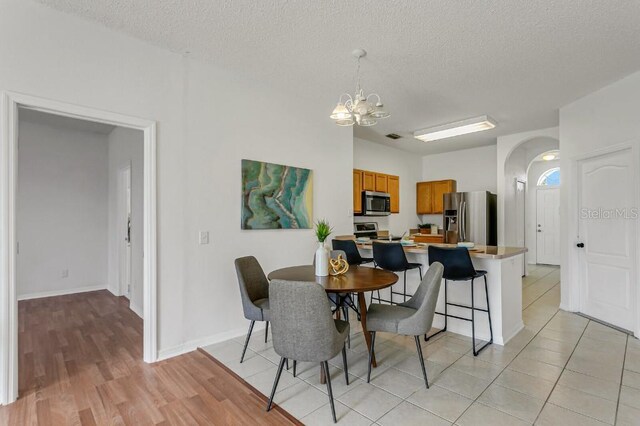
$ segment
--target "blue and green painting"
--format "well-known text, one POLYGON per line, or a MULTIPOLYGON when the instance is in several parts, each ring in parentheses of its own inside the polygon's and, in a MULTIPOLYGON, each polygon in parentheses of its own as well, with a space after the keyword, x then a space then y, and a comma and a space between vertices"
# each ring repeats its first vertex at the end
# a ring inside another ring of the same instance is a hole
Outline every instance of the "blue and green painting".
POLYGON ((308 229, 312 227, 313 174, 312 170, 251 160, 242 160, 242 229, 308 229))

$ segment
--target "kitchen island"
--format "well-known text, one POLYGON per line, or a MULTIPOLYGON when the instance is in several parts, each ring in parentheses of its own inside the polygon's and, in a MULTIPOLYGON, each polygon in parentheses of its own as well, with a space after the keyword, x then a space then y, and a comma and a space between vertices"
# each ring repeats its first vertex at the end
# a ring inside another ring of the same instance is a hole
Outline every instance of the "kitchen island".
MULTIPOLYGON (((494 340, 495 344, 504 345, 524 327, 522 319, 522 285, 521 268, 526 248, 512 247, 476 246, 468 250, 476 270, 486 270, 494 340)), ((458 282, 448 281, 448 302, 470 306, 471 297, 470 282, 458 282)), ((405 246, 404 249, 409 262, 422 263, 423 275, 428 268, 428 243, 412 246, 405 246)), ((471 322, 448 317, 447 331, 449 331, 471 337, 471 322)), ((487 341, 490 335, 486 313, 476 311, 476 338, 487 341)), ((475 286, 475 307, 486 308, 483 279, 477 279, 475 286)), ((420 282, 418 270, 407 271, 407 294, 413 294, 420 282)), ((470 310, 448 305, 448 314, 470 318, 470 310)), ((357 245, 363 257, 373 257, 371 242, 357 245)), ((444 282, 440 292, 436 312, 444 312, 444 282)), ((444 316, 436 315, 432 326, 439 329, 444 326, 444 316)), ((389 301, 390 289, 381 291, 381 297, 389 301)), ((402 289, 402 273, 395 287, 397 292, 402 289)), ((394 295, 394 302, 404 302, 402 296, 394 295)), ((448 244, 431 244, 443 247, 456 247, 448 244)))

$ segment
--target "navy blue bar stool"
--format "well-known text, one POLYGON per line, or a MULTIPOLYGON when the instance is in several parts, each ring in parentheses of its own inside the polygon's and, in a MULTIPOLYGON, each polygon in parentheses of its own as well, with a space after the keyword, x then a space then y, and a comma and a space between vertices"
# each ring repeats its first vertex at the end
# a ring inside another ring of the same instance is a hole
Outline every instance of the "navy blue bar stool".
POLYGON ((391 286, 390 300, 381 300, 379 290, 377 297, 371 297, 379 302, 383 301, 394 305, 393 295, 400 295, 404 297, 403 302, 406 302, 408 297, 413 296, 407 294, 406 283, 406 274, 408 270, 418 269, 421 281, 422 279, 421 263, 408 263, 402 244, 398 243, 389 243, 373 242, 373 251, 374 261, 377 266, 383 269, 394 272, 403 272, 404 278, 403 293, 395 292, 391 286))
POLYGON ((349 265, 360 265, 373 262, 375 260, 372 258, 364 258, 361 256, 356 244, 354 240, 340 240, 332 239, 332 246, 333 250, 340 250, 344 251, 346 255, 346 259, 349 265))
POLYGON ((425 341, 432 337, 447 330, 447 318, 450 317, 466 321, 470 321, 472 326, 472 343, 474 356, 477 356, 484 348, 493 343, 493 336, 488 294, 487 277, 486 278, 487 271, 480 270, 476 270, 471 260, 468 249, 464 247, 444 248, 445 247, 428 246, 429 265, 435 262, 441 263, 444 267, 444 271, 443 276, 444 280, 445 300, 444 313, 436 312, 436 314, 443 315, 445 320, 444 328, 430 336, 425 335, 425 341), (471 293, 471 306, 448 302, 447 295, 447 281, 471 281, 470 289, 471 293), (488 319, 490 334, 490 340, 479 348, 476 348, 475 331, 475 311, 486 312, 488 319), (481 277, 484 278, 484 282, 486 301, 486 309, 475 307, 474 296, 474 280, 481 277), (448 314, 447 307, 449 305, 470 310, 471 314, 471 318, 466 318, 454 315, 448 314))

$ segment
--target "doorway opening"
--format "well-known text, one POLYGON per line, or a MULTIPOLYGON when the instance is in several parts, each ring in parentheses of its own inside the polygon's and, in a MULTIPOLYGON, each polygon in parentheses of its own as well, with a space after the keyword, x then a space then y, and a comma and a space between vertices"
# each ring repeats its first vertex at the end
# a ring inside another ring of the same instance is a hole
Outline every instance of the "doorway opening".
POLYGON ((531 264, 560 266, 560 182, 561 176, 558 151, 554 150, 540 154, 529 164, 527 174, 528 189, 530 193, 527 207, 529 232, 530 238, 527 244, 529 251, 528 262, 531 264))
POLYGON ((46 367, 48 361, 27 352, 47 337, 23 333, 29 322, 50 329, 46 350, 56 346, 52 343, 71 340, 85 348, 81 352, 99 357, 108 354, 109 336, 131 341, 137 339, 127 331, 138 329, 140 338, 130 355, 138 354, 146 363, 157 360, 156 312, 155 153, 155 122, 73 105, 60 103, 26 95, 4 92, 2 98, 0 157, 2 161, 0 219, 1 253, 0 260, 0 310, 2 314, 0 356, 0 404, 9 404, 34 387, 34 372, 46 367), (82 346, 83 332, 64 334, 69 325, 94 326, 102 320, 103 329, 95 332, 102 337, 82 346), (129 255, 120 260, 118 244, 127 235, 129 255), (119 226, 123 212, 128 213, 125 235, 119 226), (125 324, 121 334, 107 329, 118 324, 125 324), (124 281, 130 286, 129 301, 124 298, 124 281), (123 180, 126 184, 119 188, 117 183, 123 180), (45 317, 48 311, 53 319, 45 317))

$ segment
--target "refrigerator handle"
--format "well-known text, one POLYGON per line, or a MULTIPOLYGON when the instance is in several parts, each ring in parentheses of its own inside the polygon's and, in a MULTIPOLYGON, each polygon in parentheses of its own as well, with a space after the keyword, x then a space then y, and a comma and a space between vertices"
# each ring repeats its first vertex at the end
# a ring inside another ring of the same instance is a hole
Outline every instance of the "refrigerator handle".
POLYGON ((466 241, 466 201, 463 201, 461 207, 461 214, 460 212, 461 217, 459 221, 460 226, 462 232, 461 233, 462 241, 466 241))

